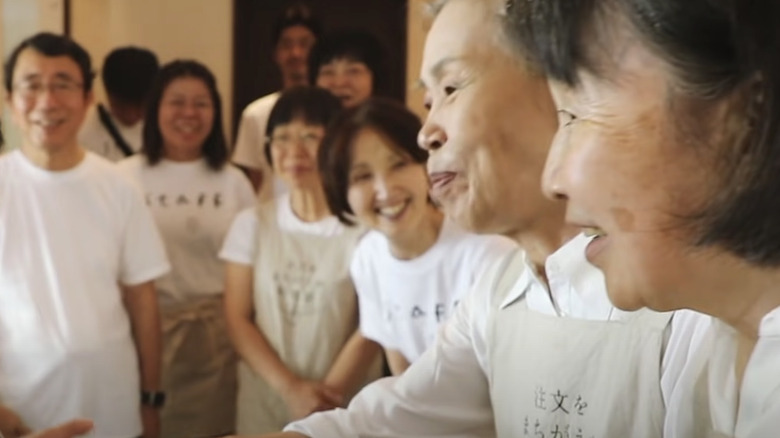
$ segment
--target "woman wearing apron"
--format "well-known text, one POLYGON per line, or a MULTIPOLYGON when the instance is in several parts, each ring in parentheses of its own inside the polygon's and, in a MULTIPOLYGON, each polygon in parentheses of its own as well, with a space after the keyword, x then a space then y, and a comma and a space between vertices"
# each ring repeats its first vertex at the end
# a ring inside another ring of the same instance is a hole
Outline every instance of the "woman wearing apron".
POLYGON ((304 417, 312 412, 342 406, 365 378, 367 366, 375 362, 380 349, 368 342, 349 341, 357 329, 358 312, 356 295, 348 270, 353 250, 363 230, 345 227, 328 209, 317 166, 316 155, 328 123, 341 109, 341 103, 327 91, 311 87, 303 87, 284 91, 271 113, 267 129, 266 157, 277 175, 291 187, 290 193, 237 216, 220 255, 227 262, 226 289, 226 309, 231 338, 242 359, 239 371, 238 428, 239 433, 260 433, 278 430, 293 419, 304 417))
POLYGON ((780 233, 780 105, 780 3, 773 1, 745 1, 637 0, 578 2, 567 0, 536 0, 513 3, 509 9, 519 41, 550 79, 550 86, 561 121, 546 167, 544 185, 550 195, 567 200, 569 222, 590 229, 597 237, 587 247, 588 260, 604 272, 612 301, 621 308, 633 309, 645 306, 659 310, 692 309, 711 316, 702 321, 703 338, 691 348, 690 357, 669 399, 664 435, 669 438, 729 437, 766 438, 780 435, 780 233))
POLYGON ((663 435, 665 380, 674 373, 676 360, 664 350, 681 336, 669 314, 649 311, 623 312, 613 307, 606 294, 603 274, 586 261, 586 250, 592 239, 564 225, 564 204, 547 199, 541 191, 541 174, 557 123, 547 85, 512 49, 503 33, 495 1, 449 0, 439 12, 427 36, 421 71, 429 113, 418 140, 429 151, 428 168, 435 198, 452 219, 476 231, 498 231, 514 238, 524 250, 484 274, 440 329, 432 346, 399 377, 378 381, 362 390, 346 410, 318 413, 288 426, 287 430, 308 436, 421 436, 452 437, 496 436, 503 437, 607 437, 656 438, 663 435))
POLYGON ((217 255, 230 224, 238 212, 254 204, 254 195, 247 179, 238 169, 228 163, 229 152, 222 128, 221 102, 214 77, 208 68, 196 61, 178 60, 163 66, 150 98, 146 119, 142 152, 119 163, 119 168, 140 183, 163 239, 172 265, 172 271, 158 281, 164 339, 163 362, 163 387, 168 397, 161 413, 161 437, 168 438, 219 436, 234 430, 236 386, 236 355, 229 341, 223 314, 223 266, 217 255))

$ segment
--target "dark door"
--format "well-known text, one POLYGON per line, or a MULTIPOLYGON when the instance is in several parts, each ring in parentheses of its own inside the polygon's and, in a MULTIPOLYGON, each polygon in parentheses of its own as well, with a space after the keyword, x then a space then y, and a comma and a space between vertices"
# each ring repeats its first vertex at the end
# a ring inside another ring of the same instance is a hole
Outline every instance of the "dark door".
MULTIPOLYGON (((234 0, 234 18, 233 129, 234 133, 244 107, 257 98, 281 89, 281 79, 274 63, 271 42, 271 29, 276 18, 291 0, 234 0)), ((385 94, 403 101, 405 94, 407 16, 408 1, 404 0, 321 0, 307 2, 322 21, 324 32, 346 28, 367 30, 374 34, 384 46, 387 57, 388 78, 385 94)))

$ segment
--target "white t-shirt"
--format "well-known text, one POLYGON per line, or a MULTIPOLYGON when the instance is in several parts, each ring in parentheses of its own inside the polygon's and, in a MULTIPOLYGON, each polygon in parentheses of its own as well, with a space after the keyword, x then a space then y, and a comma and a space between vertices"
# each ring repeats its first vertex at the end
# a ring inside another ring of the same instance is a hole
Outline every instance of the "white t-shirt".
POLYGON ((137 155, 121 161, 117 167, 139 183, 143 189, 146 201, 162 236, 173 268, 170 273, 158 280, 157 288, 164 303, 195 297, 220 294, 224 288, 223 264, 217 256, 225 236, 236 214, 244 209, 254 205, 255 195, 248 180, 240 170, 229 164, 218 171, 211 170, 204 159, 188 162, 177 162, 164 159, 150 167, 145 155, 137 155))
MULTIPOLYGON (((126 157, 113 138, 101 122, 99 116, 96 104, 88 112, 82 125, 78 135, 78 140, 81 146, 88 150, 92 151, 112 161, 120 161, 126 157)), ((134 152, 139 152, 142 146, 143 126, 143 120, 131 126, 126 126, 113 117, 109 110, 109 114, 118 131, 134 152)))
MULTIPOLYGON (((273 175, 271 167, 267 161, 264 151, 266 139, 266 129, 269 116, 281 93, 276 92, 258 99, 249 104, 242 113, 232 158, 233 162, 238 165, 263 172, 264 178, 273 175)), ((260 191, 260 199, 264 201, 289 191, 284 182, 275 176, 271 186, 265 179, 260 191)))
POLYGON ((386 237, 378 231, 369 232, 359 243, 352 260, 350 272, 359 297, 360 319, 360 330, 365 337, 380 343, 383 347, 400 351, 409 362, 415 361, 433 341, 438 325, 447 318, 481 272, 492 263, 502 259, 517 248, 517 244, 508 238, 492 235, 478 235, 466 232, 449 220, 445 220, 435 244, 423 254, 411 260, 399 260, 390 253, 390 245, 386 237))
MULTIPOLYGON (((255 208, 248 208, 237 215, 229 231, 219 255, 220 259, 238 264, 253 265, 256 256, 257 234, 258 223, 257 212, 255 208)), ((289 193, 280 196, 273 200, 276 204, 277 223, 282 231, 293 232, 300 232, 319 236, 332 237, 339 236, 343 231, 343 226, 335 216, 329 216, 322 220, 315 222, 306 222, 297 217, 291 207, 289 193)))
POLYGON ((94 436, 124 438, 140 435, 139 394, 140 386, 137 354, 131 334, 129 318, 123 303, 119 284, 136 285, 155 279, 169 270, 161 239, 136 185, 118 173, 114 164, 88 151, 80 165, 66 171, 54 172, 35 167, 18 149, 0 157, 0 196, 3 206, 0 210, 0 401, 21 415, 26 424, 37 430, 79 417, 95 420, 94 436))
MULTIPOLYGON (((630 313, 615 309, 609 302, 602 273, 586 261, 585 249, 590 240, 580 234, 547 258, 546 265, 549 288, 540 280, 530 264, 512 288, 502 295, 476 289, 471 290, 456 308, 453 316, 440 326, 435 343, 402 375, 383 379, 367 386, 352 401, 348 408, 316 413, 291 424, 284 429, 315 437, 397 436, 440 436, 454 437, 495 436, 493 412, 488 396, 492 365, 487 351, 493 337, 489 331, 494 315, 524 296, 529 309, 546 315, 607 321, 620 321, 630 318, 630 313), (461 396, 452 396, 454 387, 461 396)), ((662 362, 661 391, 666 401, 686 361, 696 324, 675 324, 676 314, 662 362)), ((529 351, 528 360, 533 360, 533 354, 529 351)))

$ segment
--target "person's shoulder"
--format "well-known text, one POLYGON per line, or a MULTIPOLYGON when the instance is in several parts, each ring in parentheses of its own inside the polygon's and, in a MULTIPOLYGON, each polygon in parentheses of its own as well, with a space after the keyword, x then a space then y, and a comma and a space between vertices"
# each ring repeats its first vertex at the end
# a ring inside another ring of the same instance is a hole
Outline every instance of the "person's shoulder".
POLYGON ((234 219, 234 224, 242 224, 238 226, 244 226, 255 227, 257 223, 258 219, 257 214, 257 207, 253 206, 244 209, 237 213, 234 219))
POLYGON ((0 153, 0 178, 7 181, 13 177, 11 171, 16 168, 20 168, 22 164, 21 159, 24 157, 21 157, 21 151, 17 149, 11 150, 0 153))
POLYGON ((19 156, 22 153, 17 149, 10 150, 4 151, 0 154, 0 165, 9 166, 13 165, 18 162, 19 156))
POLYGON ((131 194, 140 193, 140 185, 134 178, 131 171, 130 164, 120 165, 105 158, 91 151, 86 151, 85 161, 85 165, 88 171, 89 178, 93 180, 95 184, 102 183, 104 187, 109 187, 117 192, 130 195, 131 194))
POLYGON ((145 157, 141 154, 136 154, 129 157, 123 159, 115 163, 117 168, 123 171, 136 171, 142 168, 146 163, 145 157))
POLYGON ((226 163, 220 170, 221 173, 232 182, 241 182, 247 179, 245 174, 235 165, 231 163, 226 163))
POLYGON ((271 109, 278 99, 280 95, 280 92, 275 92, 259 98, 250 103, 243 111, 243 117, 248 118, 267 116, 271 109))

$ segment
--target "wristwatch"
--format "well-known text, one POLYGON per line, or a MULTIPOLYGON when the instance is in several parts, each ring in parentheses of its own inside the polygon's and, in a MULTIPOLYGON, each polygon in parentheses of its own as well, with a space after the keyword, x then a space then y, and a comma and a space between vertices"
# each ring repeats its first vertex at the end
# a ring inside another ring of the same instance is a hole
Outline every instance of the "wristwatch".
POLYGON ((141 390, 141 403, 143 406, 147 406, 155 408, 160 408, 164 406, 166 398, 166 393, 159 391, 145 391, 141 390))

